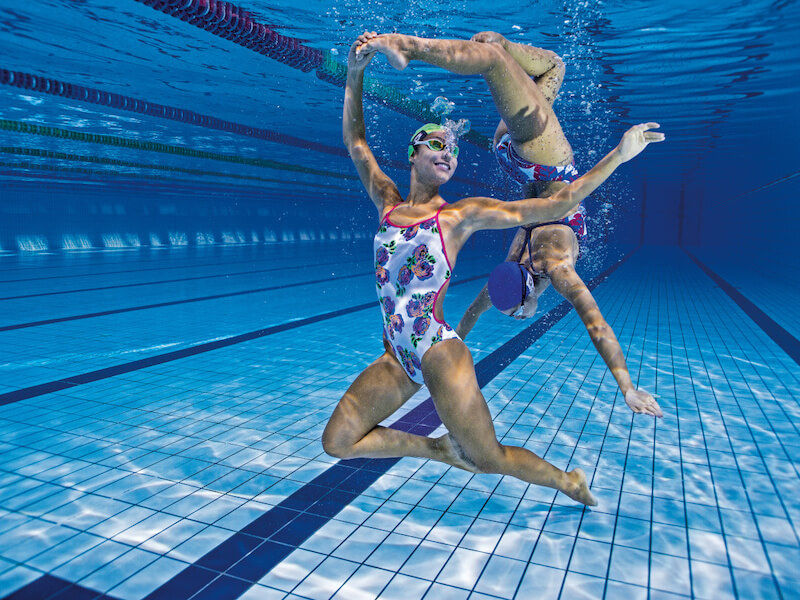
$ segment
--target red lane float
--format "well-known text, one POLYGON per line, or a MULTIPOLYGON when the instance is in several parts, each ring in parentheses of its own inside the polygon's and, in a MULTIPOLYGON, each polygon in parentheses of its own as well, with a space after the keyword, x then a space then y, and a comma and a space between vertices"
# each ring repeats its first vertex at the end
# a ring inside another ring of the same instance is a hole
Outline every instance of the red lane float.
POLYGON ((136 0, 142 3, 230 41, 258 52, 307 73, 322 64, 324 54, 320 51, 303 45, 296 39, 280 35, 269 27, 256 21, 250 13, 230 2, 218 0, 136 0))

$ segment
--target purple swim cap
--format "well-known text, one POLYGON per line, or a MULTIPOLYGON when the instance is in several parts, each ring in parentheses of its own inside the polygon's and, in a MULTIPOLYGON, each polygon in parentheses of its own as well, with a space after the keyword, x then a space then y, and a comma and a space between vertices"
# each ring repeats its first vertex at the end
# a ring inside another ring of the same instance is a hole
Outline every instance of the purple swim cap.
POLYGON ((497 265, 490 275, 488 282, 488 290, 492 304, 499 310, 508 310, 522 303, 526 291, 526 273, 523 267, 515 262, 504 262, 497 265))

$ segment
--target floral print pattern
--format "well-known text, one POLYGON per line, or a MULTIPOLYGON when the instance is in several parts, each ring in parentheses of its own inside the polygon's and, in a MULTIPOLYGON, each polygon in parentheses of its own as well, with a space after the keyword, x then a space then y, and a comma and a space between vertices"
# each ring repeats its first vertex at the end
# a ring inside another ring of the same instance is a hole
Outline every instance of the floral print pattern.
POLYGON ((383 316, 385 336, 391 345, 398 360, 410 378, 417 383, 423 383, 421 368, 422 357, 431 346, 441 341, 458 337, 450 326, 436 319, 434 315, 434 306, 439 293, 451 276, 438 221, 438 215, 415 224, 403 226, 394 225, 390 219, 391 211, 381 223, 374 241, 376 281, 383 316))

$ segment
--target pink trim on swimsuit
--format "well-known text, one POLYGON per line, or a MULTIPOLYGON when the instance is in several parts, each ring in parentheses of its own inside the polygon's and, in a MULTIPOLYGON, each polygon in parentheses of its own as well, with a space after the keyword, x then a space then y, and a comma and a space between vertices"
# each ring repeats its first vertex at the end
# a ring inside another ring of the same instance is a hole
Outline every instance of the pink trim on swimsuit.
POLYGON ((378 294, 384 320, 384 335, 391 345, 398 360, 410 378, 417 383, 424 383, 421 368, 422 358, 429 348, 442 340, 459 338, 454 330, 444 321, 440 321, 433 312, 444 285, 449 281, 452 271, 445 247, 438 216, 444 206, 440 207, 434 216, 411 224, 401 226, 391 221, 390 216, 396 205, 386 215, 382 221, 374 240, 376 279, 378 294), (439 324, 438 330, 432 323, 439 324))

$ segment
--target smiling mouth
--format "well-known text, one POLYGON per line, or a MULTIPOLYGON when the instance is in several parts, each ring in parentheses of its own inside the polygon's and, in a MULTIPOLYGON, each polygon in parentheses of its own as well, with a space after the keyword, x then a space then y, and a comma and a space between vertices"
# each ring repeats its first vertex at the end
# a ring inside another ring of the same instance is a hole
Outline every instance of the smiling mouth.
POLYGON ((450 165, 449 163, 437 161, 437 162, 433 163, 438 167, 445 167, 449 172, 451 169, 450 165))

